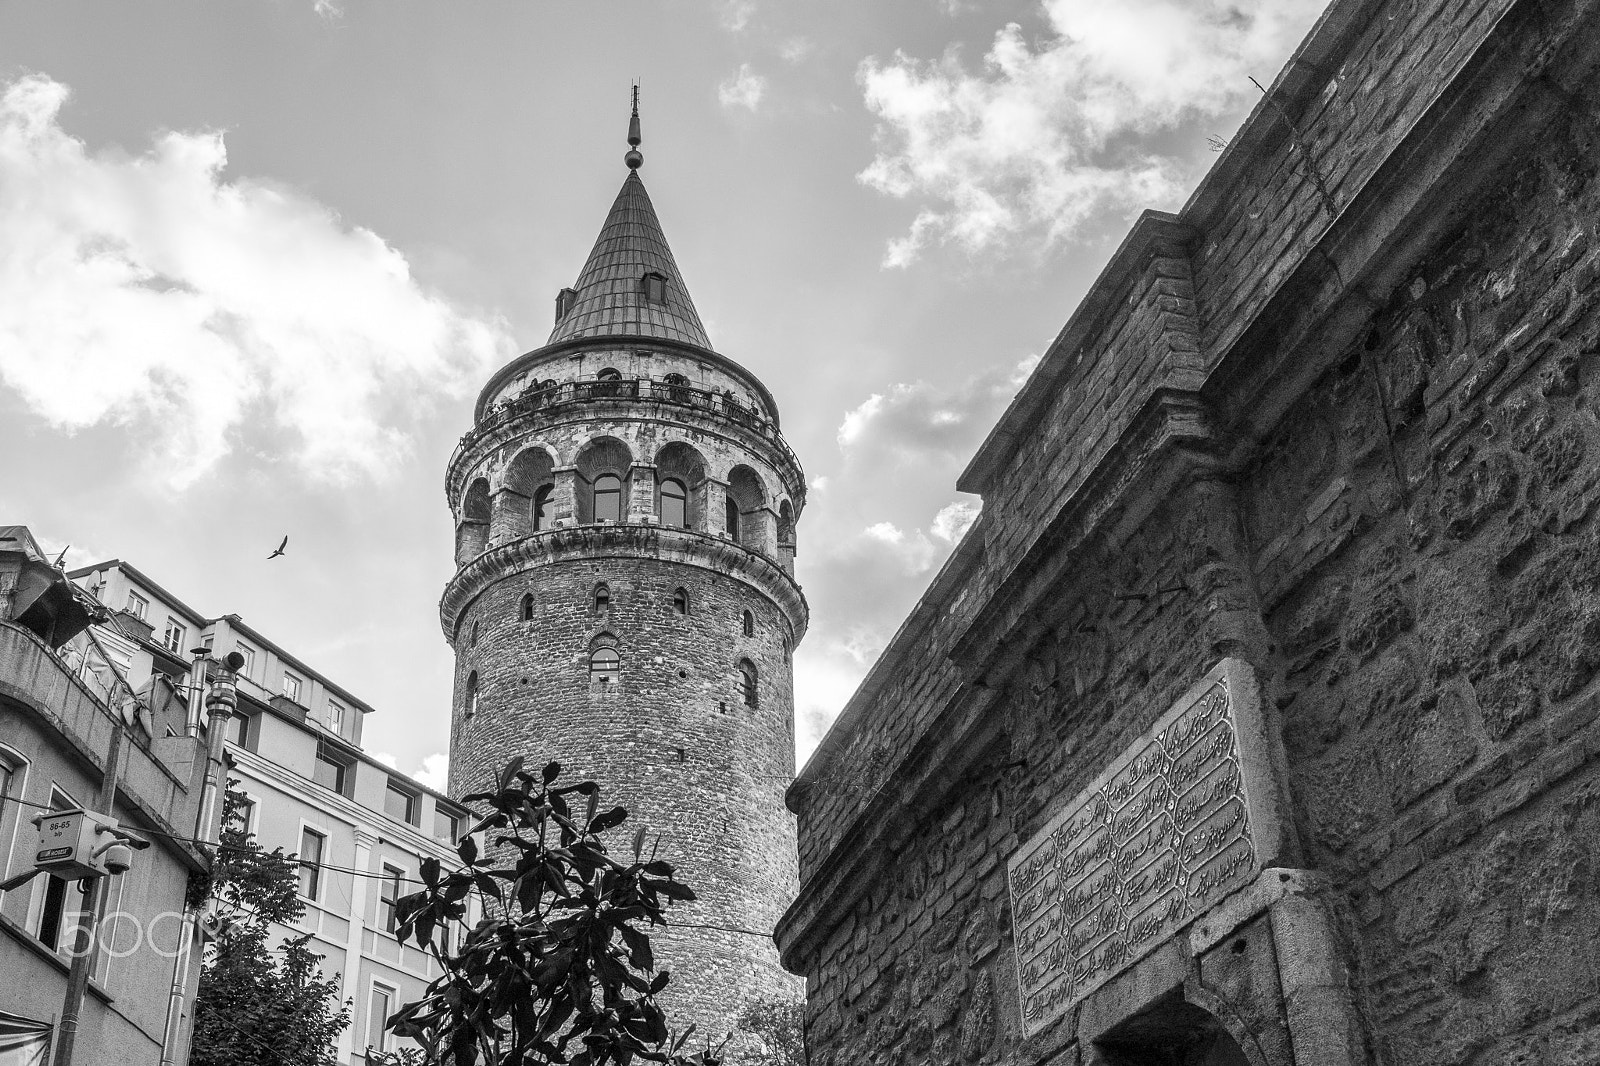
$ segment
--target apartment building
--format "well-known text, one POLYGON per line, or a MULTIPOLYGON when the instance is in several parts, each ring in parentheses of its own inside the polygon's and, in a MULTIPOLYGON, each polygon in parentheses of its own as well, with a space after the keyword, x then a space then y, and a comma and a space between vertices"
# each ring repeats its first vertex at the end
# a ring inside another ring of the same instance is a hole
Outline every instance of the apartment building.
POLYGON ((85 881, 34 872, 39 831, 33 819, 44 812, 84 809, 108 815, 151 846, 133 854, 126 873, 106 873, 107 898, 75 1031, 73 1062, 153 1066, 183 1063, 199 967, 195 923, 184 902, 190 876, 205 871, 210 860, 189 841, 215 832, 205 812, 219 809, 206 801, 209 753, 204 736, 185 727, 189 706, 178 690, 189 666, 181 657, 121 647, 108 655, 114 632, 109 612, 53 566, 25 526, 0 526, 0 880, 12 887, 0 894, 0 1062, 43 1063, 60 1048, 71 958, 87 945, 80 933, 89 908, 85 881))
POLYGON ((340 975, 353 1018, 338 1047, 340 1062, 364 1063, 368 1049, 391 1050, 397 1042, 383 1033, 382 1020, 402 1003, 416 998, 440 970, 426 953, 393 937, 394 901, 414 888, 423 857, 452 861, 455 835, 466 826, 467 810, 378 761, 361 747, 364 720, 374 708, 233 614, 215 617, 200 613, 128 562, 113 559, 71 571, 70 577, 113 611, 110 621, 96 628, 111 656, 136 660, 188 659, 191 649, 205 648, 218 658, 236 650, 245 659, 238 676, 238 710, 226 742, 230 778, 250 800, 241 816, 263 847, 297 854, 302 860, 300 886, 306 905, 300 927, 282 930, 285 936, 311 934, 310 947, 324 957, 324 973, 340 975))

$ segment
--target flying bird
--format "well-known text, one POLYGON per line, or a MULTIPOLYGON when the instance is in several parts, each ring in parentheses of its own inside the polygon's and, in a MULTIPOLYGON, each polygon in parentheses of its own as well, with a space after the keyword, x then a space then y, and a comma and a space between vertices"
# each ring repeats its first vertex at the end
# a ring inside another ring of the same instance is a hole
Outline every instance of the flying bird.
POLYGON ((279 546, 267 557, 268 561, 272 559, 276 558, 285 554, 285 550, 289 539, 287 535, 285 535, 279 546))

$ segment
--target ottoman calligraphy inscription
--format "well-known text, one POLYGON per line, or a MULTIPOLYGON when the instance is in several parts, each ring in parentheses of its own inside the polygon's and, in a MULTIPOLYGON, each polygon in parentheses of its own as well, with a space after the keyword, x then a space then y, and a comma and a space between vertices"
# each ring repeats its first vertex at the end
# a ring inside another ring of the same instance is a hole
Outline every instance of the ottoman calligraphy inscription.
POLYGON ((1260 745, 1253 688, 1245 665, 1229 659, 1209 674, 1013 856, 1008 868, 1024 1030, 1031 1036, 1230 892, 1248 883, 1261 870, 1263 831, 1275 821, 1266 792, 1270 778, 1265 752, 1249 750, 1260 745))

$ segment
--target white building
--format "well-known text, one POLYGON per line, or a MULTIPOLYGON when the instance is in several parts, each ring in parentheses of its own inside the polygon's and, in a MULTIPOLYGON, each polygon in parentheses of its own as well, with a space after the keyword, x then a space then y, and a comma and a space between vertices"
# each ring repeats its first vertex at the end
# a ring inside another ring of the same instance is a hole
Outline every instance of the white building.
POLYGON ((108 654, 189 661, 189 650, 204 646, 219 658, 237 650, 245 659, 238 678, 239 712, 227 741, 231 777, 251 801, 245 816, 259 844, 301 857, 301 892, 307 906, 300 927, 283 935, 313 934, 308 947, 324 956, 324 973, 340 973, 353 1021, 339 1040, 340 1061, 361 1064, 369 1045, 385 1051, 396 1044, 381 1031, 384 1016, 419 994, 440 971, 434 960, 412 944, 402 946, 392 934, 394 899, 415 890, 420 860, 431 855, 451 864, 455 835, 466 824, 467 810, 375 760, 360 747, 364 718, 375 709, 231 614, 213 618, 200 614, 125 561, 113 560, 74 570, 70 576, 117 613, 101 637, 108 654))

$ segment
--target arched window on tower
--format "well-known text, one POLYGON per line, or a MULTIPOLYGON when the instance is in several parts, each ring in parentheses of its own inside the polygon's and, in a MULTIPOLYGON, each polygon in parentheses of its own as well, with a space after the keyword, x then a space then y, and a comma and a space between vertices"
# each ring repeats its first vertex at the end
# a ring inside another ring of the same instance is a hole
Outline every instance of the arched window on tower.
POLYGON ((674 591, 672 601, 673 612, 678 615, 683 616, 688 615, 690 603, 686 589, 680 587, 674 591))
POLYGON ((531 593, 525 593, 520 601, 519 614, 520 621, 525 622, 529 622, 533 620, 534 603, 534 599, 531 593))
POLYGON ((752 612, 748 609, 743 612, 742 619, 742 632, 745 637, 750 637, 754 636, 754 617, 752 612))
POLYGON ((759 689, 757 668, 749 659, 744 659, 739 662, 741 693, 742 700, 745 706, 755 708, 759 707, 759 689))
POLYGON ((464 717, 471 718, 477 713, 479 698, 479 679, 476 671, 471 671, 468 676, 465 687, 464 710, 464 717))
POLYGON ((622 481, 617 475, 607 473, 596 478, 593 488, 593 508, 594 522, 621 522, 622 481))
POLYGON ((675 478, 664 478, 660 484, 660 525, 678 528, 688 527, 687 491, 683 483, 675 478))
POLYGON ((531 527, 533 531, 538 531, 548 528, 549 517, 549 507, 553 491, 553 486, 545 485, 536 490, 531 500, 531 527))
POLYGON ((600 634, 593 642, 589 659, 589 672, 590 680, 605 685, 616 684, 620 676, 620 657, 616 647, 616 639, 609 634, 600 634))
POLYGON ((728 537, 737 542, 740 538, 740 511, 737 501, 730 495, 725 498, 725 526, 728 537))
POLYGON ((603 611, 609 609, 611 602, 611 596, 608 585, 604 582, 596 584, 594 592, 594 606, 597 611, 603 611))

